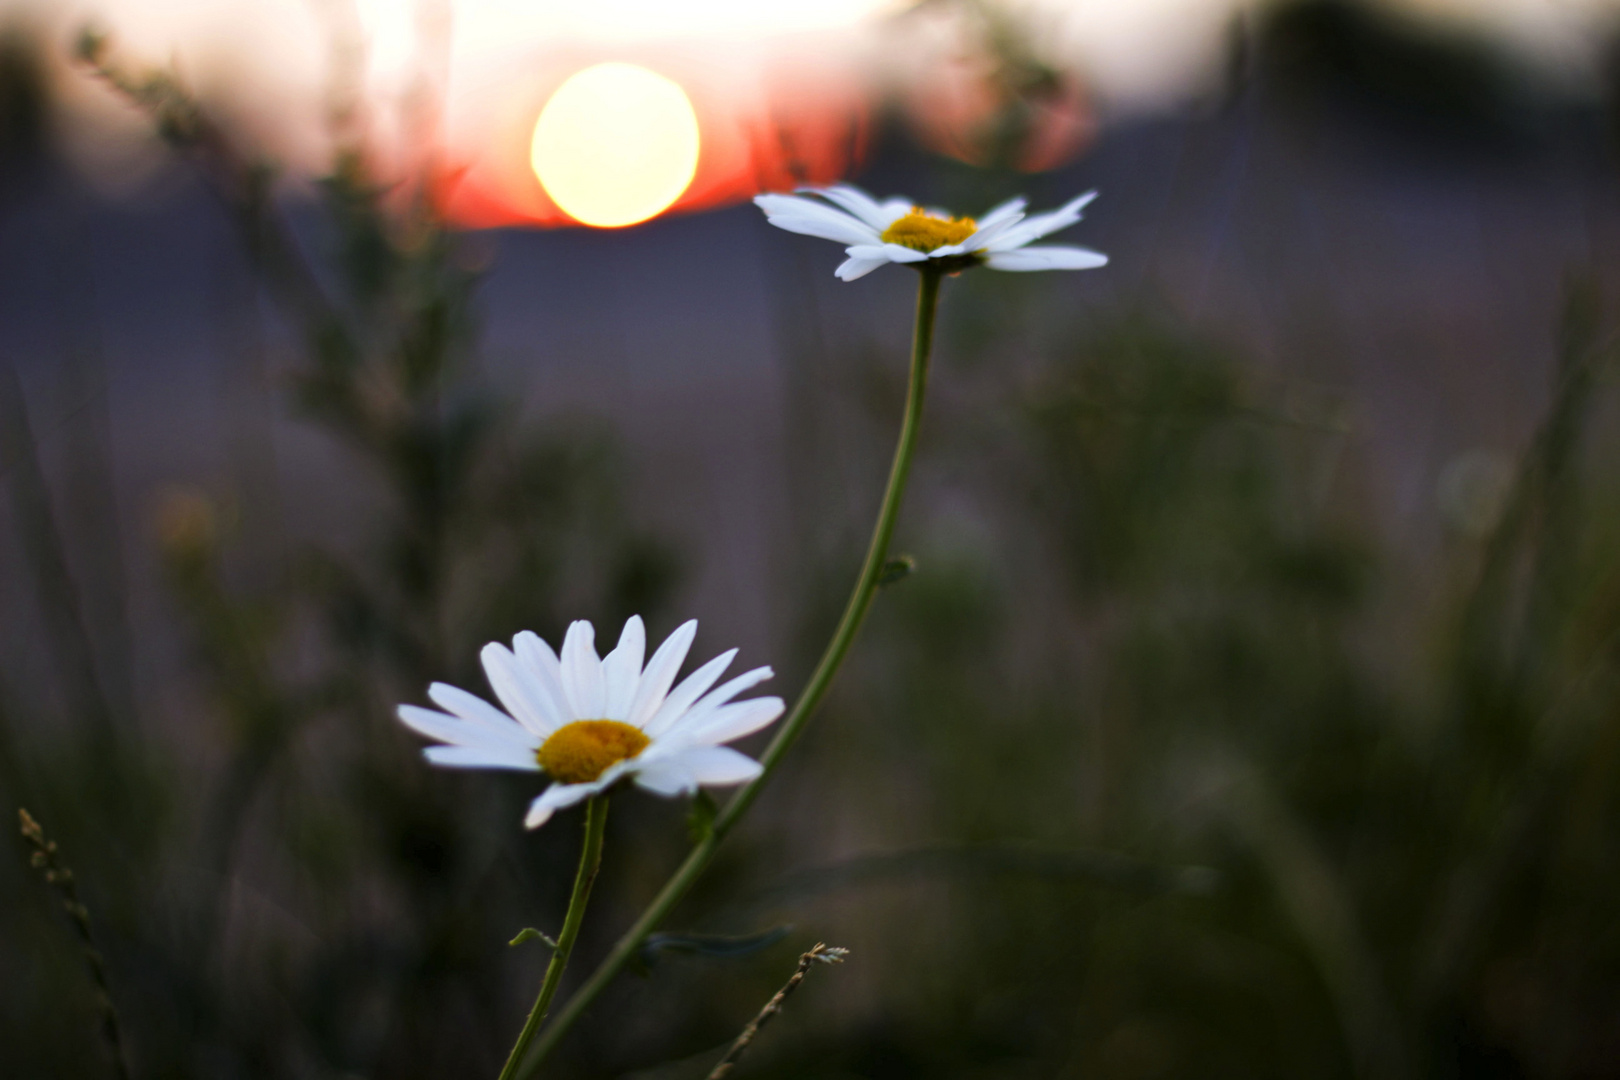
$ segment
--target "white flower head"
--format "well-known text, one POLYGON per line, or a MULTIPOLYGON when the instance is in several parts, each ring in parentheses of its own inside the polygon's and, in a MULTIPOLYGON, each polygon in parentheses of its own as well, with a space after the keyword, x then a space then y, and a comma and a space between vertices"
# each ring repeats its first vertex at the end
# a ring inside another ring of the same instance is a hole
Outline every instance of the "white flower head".
POLYGON ((590 621, 575 621, 568 629, 559 655, 531 631, 516 635, 511 650, 497 642, 485 646, 480 656, 489 682, 505 712, 469 692, 435 682, 427 693, 445 712, 401 704, 397 714, 408 727, 443 744, 424 749, 426 759, 441 766, 543 771, 555 782, 533 801, 524 820, 528 829, 540 826, 556 811, 603 792, 623 778, 662 796, 690 795, 701 785, 735 785, 760 775, 760 763, 722 744, 764 728, 783 712, 783 700, 773 696, 735 702, 731 699, 772 676, 771 668, 759 667, 710 690, 737 654, 735 648, 720 655, 673 685, 697 630, 695 619, 677 628, 644 664, 645 632, 641 618, 628 619, 616 648, 599 659, 590 621))
POLYGON ((837 277, 850 282, 890 263, 927 264, 951 272, 982 264, 996 270, 1023 271, 1094 268, 1107 264, 1107 256, 1085 248, 1052 245, 1028 246, 1034 241, 1080 221, 1084 207, 1097 196, 1095 191, 1078 196, 1056 211, 1025 217, 1026 200, 1017 198, 997 206, 979 219, 951 217, 948 213, 921 208, 908 199, 895 197, 880 202, 851 185, 800 188, 800 191, 823 199, 769 193, 754 198, 770 223, 785 230, 845 243, 848 259, 836 269, 837 277))

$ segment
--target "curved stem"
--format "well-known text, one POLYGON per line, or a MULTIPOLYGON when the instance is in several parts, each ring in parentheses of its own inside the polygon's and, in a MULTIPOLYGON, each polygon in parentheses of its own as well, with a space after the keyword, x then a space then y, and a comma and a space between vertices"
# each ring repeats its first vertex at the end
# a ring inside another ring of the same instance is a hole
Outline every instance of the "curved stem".
POLYGON ((704 871, 724 837, 750 807, 823 698, 848 653, 876 595, 910 471, 922 415, 941 273, 929 267, 921 270, 904 419, 874 531, 861 572, 838 625, 817 666, 761 758, 762 773, 738 792, 714 820, 711 831, 701 840, 647 908, 588 979, 564 1005, 539 1042, 534 1057, 518 1076, 529 1077, 588 1006, 632 957, 645 939, 668 915, 704 871))
POLYGON ((584 843, 569 905, 537 998, 499 1076, 499 1080, 509 1080, 518 1075, 525 1054, 547 1013, 580 930, 591 890, 600 866, 609 796, 602 794, 587 802, 584 843))

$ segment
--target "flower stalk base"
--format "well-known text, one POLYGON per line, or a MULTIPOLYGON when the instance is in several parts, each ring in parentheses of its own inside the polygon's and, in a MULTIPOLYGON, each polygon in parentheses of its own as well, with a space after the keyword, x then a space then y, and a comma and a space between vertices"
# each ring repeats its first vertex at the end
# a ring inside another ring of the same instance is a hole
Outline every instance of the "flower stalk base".
POLYGON ((499 1076, 499 1080, 510 1080, 519 1075, 528 1049, 546 1016, 579 933, 590 894, 600 867, 609 797, 604 794, 587 801, 584 843, 569 905, 537 998, 499 1076))
POLYGON ((578 1018, 626 964, 645 940, 665 919, 707 867, 726 834, 748 810, 825 695, 849 651, 879 589, 917 443, 924 402, 942 269, 933 263, 919 266, 919 285, 905 414, 888 480, 863 567, 839 623, 819 663, 761 758, 762 772, 731 799, 662 890, 583 985, 568 1000, 541 1038, 526 1070, 501 1077, 529 1077, 578 1018))

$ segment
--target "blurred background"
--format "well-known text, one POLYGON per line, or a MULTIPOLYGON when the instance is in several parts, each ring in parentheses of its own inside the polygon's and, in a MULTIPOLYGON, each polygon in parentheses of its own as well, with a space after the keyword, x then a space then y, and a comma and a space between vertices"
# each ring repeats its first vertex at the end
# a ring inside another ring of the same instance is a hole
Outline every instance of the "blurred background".
MULTIPOLYGON (((577 616, 608 637, 638 611, 656 639, 696 616, 699 659, 735 645, 791 698, 822 647, 855 575, 899 423, 914 280, 897 267, 843 285, 835 245, 770 229, 749 196, 839 178, 969 214, 1022 192, 1040 209, 1097 187, 1087 220, 1058 239, 1106 251, 1111 265, 1089 274, 967 274, 947 282, 925 437, 896 543, 918 570, 886 590, 824 710, 692 898, 563 1043, 555 1076, 697 1079, 818 939, 852 949, 847 965, 816 971, 739 1069, 799 1078, 1620 1077, 1620 493, 1614 353, 1620 280, 1620 8, 1491 0, 958 0, 576 5, 495 0, 206 2, 0 3, 0 804, 29 807, 77 874, 135 1077, 492 1077, 538 985, 546 950, 506 944, 521 927, 558 928, 578 851, 578 811, 529 834, 519 826, 535 777, 431 770, 392 710, 439 679, 484 692, 477 647, 529 627, 554 642, 577 616), (604 63, 627 78, 569 82, 604 63)), ((0 872, 0 1071, 9 1077, 111 1076, 98 997, 71 926, 19 840, 0 872)), ((566 989, 583 977, 686 852, 685 805, 632 792, 614 801, 604 870, 566 989)))

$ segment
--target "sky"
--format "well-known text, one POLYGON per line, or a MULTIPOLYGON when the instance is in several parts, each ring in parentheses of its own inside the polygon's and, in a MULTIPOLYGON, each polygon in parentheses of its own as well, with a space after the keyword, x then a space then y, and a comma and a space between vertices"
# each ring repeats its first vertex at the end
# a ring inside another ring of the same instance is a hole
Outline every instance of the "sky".
MULTIPOLYGON (((918 3, 913 0, 692 0, 678 5, 652 0, 155 0, 0 0, 0 9, 25 15, 63 45, 87 23, 111 33, 119 62, 135 68, 169 64, 246 145, 298 175, 323 173, 335 142, 361 130, 381 172, 415 176, 428 161, 443 178, 441 197, 451 219, 470 226, 575 223, 536 175, 531 150, 537 117, 570 76, 602 63, 638 65, 678 85, 689 99, 702 140, 690 181, 671 202, 675 210, 695 210, 735 202, 758 191, 846 176, 861 157, 872 116, 896 106, 937 149, 957 153, 995 106, 995 67, 980 47, 996 26, 1018 25, 1028 59, 1063 72, 1066 89, 1039 122, 1048 127, 1029 167, 1052 168, 1082 148, 1101 119, 1172 105, 1216 80, 1232 22, 1253 5, 1251 0, 988 0, 918 3)), ((1458 24, 1508 42, 1558 76, 1578 80, 1588 73, 1620 0, 1372 0, 1420 18, 1458 24)), ((139 185, 158 159, 141 119, 64 59, 58 66, 75 158, 110 187, 139 185)), ((650 171, 646 157, 628 156, 604 168, 618 177, 650 171)))

